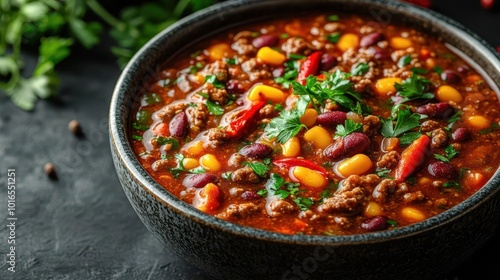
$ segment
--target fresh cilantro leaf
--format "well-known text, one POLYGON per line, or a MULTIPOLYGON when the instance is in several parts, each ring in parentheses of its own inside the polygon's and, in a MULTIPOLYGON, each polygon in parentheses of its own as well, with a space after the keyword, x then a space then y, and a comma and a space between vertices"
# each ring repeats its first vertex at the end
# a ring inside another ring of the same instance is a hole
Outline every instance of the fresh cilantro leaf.
POLYGON ((235 58, 226 58, 225 60, 227 64, 232 65, 236 65, 238 62, 239 61, 235 58))
POLYGON ((463 114, 463 111, 457 110, 459 111, 456 111, 454 115, 450 118, 448 120, 448 127, 450 127, 457 121, 461 119, 461 115, 463 114))
POLYGON ((212 84, 215 88, 225 88, 225 84, 218 80, 216 75, 207 75, 205 78, 205 82, 212 84))
POLYGON ((262 197, 266 197, 268 193, 269 192, 265 189, 261 189, 257 191, 257 194, 262 197))
POLYGON ((173 176, 173 177, 177 179, 181 172, 187 172, 195 174, 201 174, 206 172, 206 171, 202 166, 198 167, 191 170, 186 169, 183 163, 184 158, 186 157, 182 154, 181 153, 173 155, 176 159, 177 166, 173 168, 170 168, 169 171, 173 176))
POLYGON ((231 178, 232 172, 228 171, 229 172, 225 172, 221 174, 221 177, 226 180, 232 179, 231 178))
POLYGON ((363 125, 361 123, 357 123, 349 119, 346 119, 344 125, 337 125, 335 135, 340 137, 344 137, 354 132, 358 132, 362 131, 362 129, 363 125))
POLYGON ((306 57, 306 56, 294 53, 290 53, 289 55, 289 59, 294 60, 298 60, 305 59, 306 57))
POLYGON ((370 68, 370 66, 366 63, 357 63, 351 70, 351 74, 354 76, 360 76, 366 73, 370 68))
POLYGON ((411 69, 412 73, 417 74, 427 74, 428 72, 428 70, 422 68, 414 67, 412 68, 411 69))
POLYGON ((482 135, 487 134, 496 130, 500 127, 499 126, 497 123, 492 123, 489 128, 484 129, 479 131, 479 135, 480 134, 482 135))
POLYGON ((440 75, 443 73, 443 69, 439 66, 437 66, 433 68, 434 71, 440 75))
POLYGON ((329 15, 327 18, 328 21, 333 21, 331 22, 338 21, 339 21, 340 17, 337 15, 329 15))
POLYGON ((293 69, 284 73, 284 75, 280 77, 276 77, 274 80, 276 83, 281 84, 284 88, 288 89, 293 81, 295 81, 298 75, 298 73, 297 69, 293 69))
POLYGON ((265 177, 265 176, 270 169, 269 167, 264 164, 260 162, 245 162, 244 165, 247 165, 252 168, 253 171, 260 177, 265 177))
POLYGON ((443 185, 444 188, 454 188, 458 189, 460 188, 460 184, 458 182, 454 181, 448 181, 450 182, 445 182, 443 185))
POLYGON ((389 174, 391 170, 386 168, 377 168, 375 172, 375 174, 379 176, 380 178, 384 178, 393 179, 389 174))
POLYGON ((140 141, 144 140, 143 139, 143 137, 139 135, 134 134, 133 136, 132 134, 132 139, 140 141))
POLYGON ((310 75, 306 80, 306 84, 305 86, 295 81, 291 83, 295 94, 304 97, 305 100, 311 103, 319 111, 318 107, 324 107, 326 100, 331 100, 352 111, 356 108, 356 102, 361 102, 361 97, 354 90, 354 84, 348 79, 350 74, 337 70, 334 74, 325 73, 325 80, 321 82, 318 82, 316 76, 310 75))
POLYGON ((403 68, 405 66, 411 63, 412 59, 413 58, 409 55, 406 55, 404 56, 399 59, 397 64, 399 68, 403 68))
POLYGON ((301 111, 296 108, 291 110, 284 110, 280 112, 279 116, 274 118, 269 122, 265 128, 265 133, 266 131, 268 137, 272 138, 276 137, 276 142, 283 144, 291 138, 295 136, 301 129, 308 128, 303 124, 301 123, 300 118, 304 113, 305 109, 304 107, 304 111, 301 111))
POLYGON ((341 34, 338 32, 333 33, 328 35, 326 35, 326 39, 332 43, 338 43, 341 34))
POLYGON ((206 105, 208 110, 213 114, 217 116, 221 115, 224 113, 224 109, 221 106, 214 102, 210 100, 207 100, 205 104, 206 105))
POLYGON ((302 197, 298 196, 300 197, 295 197, 293 200, 299 208, 301 211, 305 211, 309 209, 313 204, 315 202, 310 198, 302 197))
POLYGON ((404 134, 399 137, 400 141, 400 144, 404 146, 405 145, 409 145, 423 134, 419 132, 408 132, 406 133, 402 133, 404 134))
POLYGON ((133 124, 133 128, 137 130, 145 131, 149 129, 149 126, 144 124, 139 124, 141 123, 134 122, 133 124))
POLYGON ((420 114, 411 113, 410 109, 407 108, 403 109, 400 108, 398 111, 397 116, 395 120, 390 117, 386 119, 381 119, 382 124, 380 133, 385 137, 396 137, 417 127, 420 126, 420 114), (393 125, 395 121, 395 126, 393 125))
POLYGON ((175 150, 179 149, 179 145, 178 140, 172 137, 166 137, 158 136, 156 139, 157 144, 162 145, 169 144, 173 147, 170 149, 175 150))
POLYGON ((427 88, 431 83, 430 81, 415 74, 414 73, 411 77, 405 80, 401 84, 395 83, 394 87, 395 87, 399 95, 403 97, 403 100, 399 103, 402 103, 413 100, 420 99, 430 99, 434 98, 434 94, 427 92, 427 88))

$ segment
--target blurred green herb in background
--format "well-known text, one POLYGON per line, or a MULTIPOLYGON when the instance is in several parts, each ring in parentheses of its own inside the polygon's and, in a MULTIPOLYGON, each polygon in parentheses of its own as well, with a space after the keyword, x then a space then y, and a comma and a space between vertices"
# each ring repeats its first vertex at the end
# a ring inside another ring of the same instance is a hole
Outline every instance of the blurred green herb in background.
POLYGON ((104 25, 109 26, 109 34, 114 40, 116 45, 111 47, 111 52, 116 56, 121 67, 125 65, 135 53, 151 38, 159 32, 182 17, 213 4, 214 0, 160 0, 127 7, 123 8, 118 17, 110 13, 98 0, 0 0, 0 90, 6 93, 15 105, 24 110, 29 111, 34 109, 38 100, 52 96, 57 92, 58 77, 54 67, 70 55, 72 46, 77 42, 89 50, 100 42, 104 25), (34 70, 27 73, 23 53, 37 48, 38 59, 34 70), (97 19, 92 21, 88 20, 90 15, 97 19))

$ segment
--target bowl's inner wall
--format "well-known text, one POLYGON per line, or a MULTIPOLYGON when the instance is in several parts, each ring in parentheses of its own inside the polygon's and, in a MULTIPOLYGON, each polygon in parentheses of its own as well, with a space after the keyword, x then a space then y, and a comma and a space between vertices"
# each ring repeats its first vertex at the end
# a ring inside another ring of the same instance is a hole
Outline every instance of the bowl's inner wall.
MULTIPOLYGON (((346 0, 329 1, 325 0, 289 0, 255 1, 242 0, 244 1, 232 1, 210 7, 208 12, 197 13, 178 22, 158 35, 139 51, 126 68, 116 91, 120 93, 117 102, 121 108, 116 122, 120 124, 130 123, 131 110, 136 100, 147 90, 144 86, 147 80, 153 77, 162 70, 162 66, 174 59, 187 48, 202 40, 210 37, 215 34, 231 28, 251 22, 286 16, 299 16, 303 14, 319 11, 326 14, 345 13, 353 13, 363 16, 372 17, 375 23, 383 26, 401 23, 420 30, 426 34, 440 38, 468 56, 491 78, 491 85, 497 93, 500 86, 500 63, 494 54, 493 49, 475 35, 469 36, 470 31, 456 23, 438 14, 412 7, 400 2, 381 0, 376 1, 346 0)), ((161 200, 165 200, 179 208, 190 213, 195 213, 188 209, 190 206, 179 200, 169 193, 153 180, 142 167, 138 167, 138 173, 153 187, 150 191, 156 194, 161 200)), ((493 184, 487 184, 479 193, 485 193, 468 199, 469 203, 463 203, 455 207, 453 215, 459 215, 470 208, 476 202, 497 192, 493 184)), ((128 144, 124 148, 125 152, 133 162, 133 166, 139 166, 130 146, 129 127, 119 126, 117 130, 125 139, 118 140, 128 144)), ((435 217, 423 222, 421 226, 435 226, 441 221, 435 217)), ((205 222, 220 223, 212 217, 203 217, 205 222)), ((401 229, 402 234, 413 231, 409 229, 401 229)), ((387 233, 375 233, 381 235, 387 233)))

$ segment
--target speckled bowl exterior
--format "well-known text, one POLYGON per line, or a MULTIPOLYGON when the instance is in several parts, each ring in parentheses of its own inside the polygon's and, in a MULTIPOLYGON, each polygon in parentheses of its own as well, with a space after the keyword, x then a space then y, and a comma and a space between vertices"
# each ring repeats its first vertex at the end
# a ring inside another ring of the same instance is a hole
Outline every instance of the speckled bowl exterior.
POLYGON ((478 68, 491 78, 490 83, 497 93, 500 86, 500 61, 493 49, 477 36, 457 23, 439 14, 399 2, 382 0, 371 1, 365 0, 297 0, 253 1, 241 0, 221 3, 187 17, 160 33, 139 51, 124 70, 117 83, 110 106, 110 141, 114 164, 125 193, 136 212, 148 229, 169 249, 183 259, 218 279, 433 279, 441 276, 464 262, 491 237, 500 221, 500 177, 499 172, 479 191, 460 205, 423 222, 393 230, 366 234, 345 236, 320 236, 286 235, 240 226, 202 213, 169 193, 152 179, 136 159, 130 145, 128 126, 131 109, 134 99, 144 91, 143 83, 158 71, 161 63, 173 58, 186 46, 201 38, 206 38, 218 30, 253 20, 275 17, 284 14, 299 15, 306 12, 317 11, 328 13, 348 12, 372 16, 374 21, 383 25, 395 20, 423 30, 429 35, 441 37, 454 48, 471 58, 478 68))

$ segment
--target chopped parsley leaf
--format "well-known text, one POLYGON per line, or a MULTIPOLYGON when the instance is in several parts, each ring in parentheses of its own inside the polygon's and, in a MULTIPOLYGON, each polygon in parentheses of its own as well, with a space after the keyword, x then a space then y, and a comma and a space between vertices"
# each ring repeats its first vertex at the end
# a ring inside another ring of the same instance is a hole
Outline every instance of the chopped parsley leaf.
POLYGON ((366 73, 370 68, 370 66, 366 63, 357 63, 351 70, 351 74, 354 76, 360 76, 366 73))
POLYGON ((332 43, 336 43, 338 42, 340 38, 340 33, 338 32, 334 32, 336 33, 332 33, 328 35, 326 35, 326 39, 332 43))
POLYGON ((454 181, 448 181, 450 182, 445 182, 443 185, 444 188, 458 188, 456 189, 460 188, 460 184, 458 182, 454 181))
POLYGON ((221 115, 224 113, 224 109, 221 106, 214 102, 210 100, 207 100, 206 103, 207 109, 213 114, 217 116, 221 115))
POLYGON ((293 200, 302 212, 307 210, 313 205, 314 201, 310 198, 303 197, 297 196, 299 197, 295 197, 293 200))
POLYGON ((133 136, 132 134, 132 138, 135 140, 142 141, 143 139, 143 137, 139 135, 134 134, 133 136))
POLYGON ((227 58, 225 59, 227 64, 231 65, 235 65, 239 63, 238 62, 236 58, 227 58))
POLYGON ((259 177, 263 177, 267 174, 266 173, 271 169, 263 163, 259 162, 245 162, 244 165, 246 165, 250 167, 259 177))
POLYGON ((443 69, 439 66, 437 66, 433 68, 434 71, 439 74, 439 75, 443 73, 443 69))
POLYGON ((443 155, 438 154, 434 154, 434 158, 443 162, 449 163, 452 158, 453 158, 460 153, 451 145, 447 145, 445 148, 445 154, 443 155))
POLYGON ((195 174, 201 174, 206 172, 205 168, 199 167, 189 170, 184 167, 183 161, 185 157, 184 155, 179 153, 180 154, 175 154, 174 156, 176 159, 177 166, 169 169, 170 173, 174 176, 173 177, 177 179, 181 172, 187 172, 195 174))
POLYGON ((413 113, 407 108, 400 108, 397 113, 396 119, 390 117, 386 119, 381 119, 382 124, 380 132, 385 137, 396 137, 417 127, 420 126, 420 115, 413 113))
POLYGON ((496 130, 500 127, 499 126, 497 123, 492 123, 490 127, 486 129, 481 130, 480 129, 479 134, 485 135, 483 134, 487 134, 496 130))
POLYGON ((149 129, 149 126, 147 125, 142 124, 134 122, 133 124, 133 128, 137 130, 145 131, 149 129))
POLYGON ((340 19, 341 18, 337 15, 329 15, 327 18, 328 21, 339 21, 340 19))
POLYGON ((412 57, 410 55, 406 55, 404 56, 399 59, 397 64, 399 68, 402 68, 411 63, 412 59, 412 57))
POLYGON ((178 140, 172 137, 166 137, 158 136, 156 139, 157 144, 161 145, 170 144, 172 145, 172 150, 176 150, 179 149, 179 145, 178 140))
POLYGON ((205 82, 212 84, 215 88, 225 88, 225 84, 218 80, 216 75, 207 75, 205 78, 205 82))
POLYGON ((335 135, 340 137, 344 137, 356 131, 361 132, 362 130, 363 125, 361 123, 357 123, 349 119, 346 119, 344 125, 339 124, 336 128, 336 132, 335 135))
POLYGON ((422 68, 414 67, 412 68, 411 69, 412 73, 417 74, 427 74, 428 72, 428 70, 422 68))
POLYGON ((403 81, 401 84, 397 83, 396 82, 394 86, 398 92, 403 98, 402 103, 413 100, 420 99, 430 99, 434 98, 434 94, 427 92, 427 88, 432 83, 427 79, 415 74, 414 73, 411 77, 403 81))

